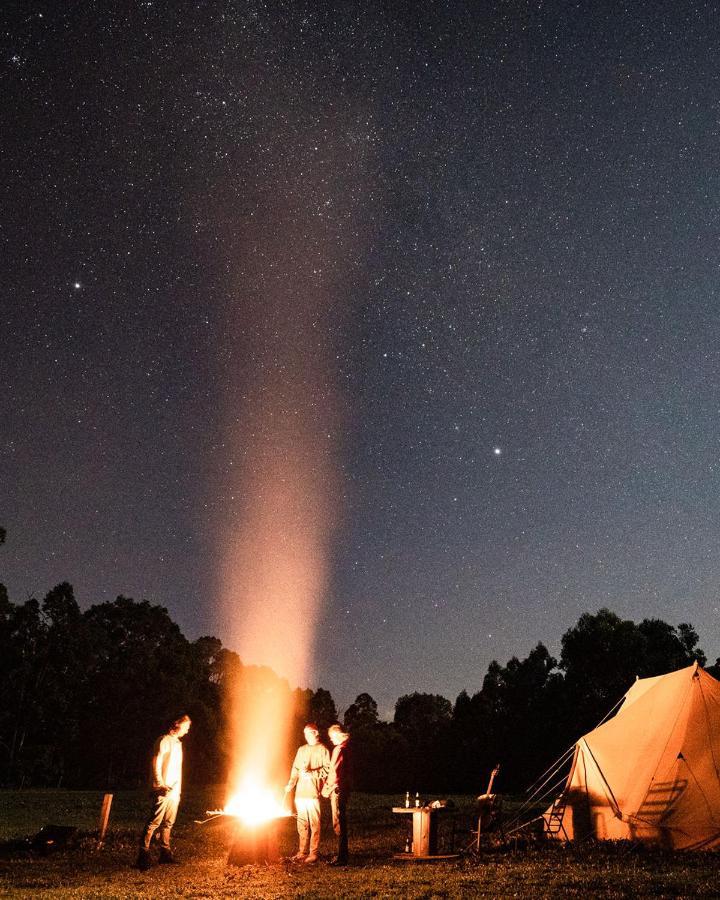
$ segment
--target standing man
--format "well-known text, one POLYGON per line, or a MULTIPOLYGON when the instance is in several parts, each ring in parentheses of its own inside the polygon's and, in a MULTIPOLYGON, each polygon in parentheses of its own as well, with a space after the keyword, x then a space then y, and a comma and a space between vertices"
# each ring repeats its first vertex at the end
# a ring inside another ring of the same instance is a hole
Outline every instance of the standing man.
POLYGON ((152 761, 152 785, 153 805, 150 814, 141 836, 140 847, 136 867, 144 871, 151 867, 150 844, 154 834, 159 828, 160 848, 159 863, 172 864, 176 863, 170 847, 170 834, 176 818, 181 796, 183 751, 181 740, 189 731, 191 724, 190 716, 184 715, 173 722, 167 733, 158 738, 154 746, 152 761))
POLYGON ((347 805, 351 789, 352 775, 351 752, 349 747, 350 737, 340 724, 334 723, 328 730, 328 736, 333 745, 328 778, 322 795, 331 799, 333 827, 338 839, 338 845, 337 856, 331 861, 329 865, 340 866, 347 866, 348 860, 347 805))
POLYGON ((295 788, 295 803, 297 814, 297 827, 299 838, 299 848, 294 860, 310 864, 317 862, 321 827, 320 796, 328 773, 330 762, 330 755, 327 748, 319 740, 319 732, 316 724, 308 723, 304 728, 305 744, 298 749, 292 767, 289 780, 285 788, 287 794, 295 788))

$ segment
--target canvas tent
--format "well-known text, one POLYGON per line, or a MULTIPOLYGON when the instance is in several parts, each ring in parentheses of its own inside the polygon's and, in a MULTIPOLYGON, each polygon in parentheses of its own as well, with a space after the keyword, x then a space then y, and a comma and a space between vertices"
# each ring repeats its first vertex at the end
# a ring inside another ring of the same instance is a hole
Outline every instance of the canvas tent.
POLYGON ((640 841, 674 849, 720 849, 720 683, 696 664, 666 675, 637 680, 627 693, 616 715, 580 739, 575 746, 572 766, 562 795, 544 815, 548 833, 557 838, 575 840, 591 836, 599 839, 640 841))

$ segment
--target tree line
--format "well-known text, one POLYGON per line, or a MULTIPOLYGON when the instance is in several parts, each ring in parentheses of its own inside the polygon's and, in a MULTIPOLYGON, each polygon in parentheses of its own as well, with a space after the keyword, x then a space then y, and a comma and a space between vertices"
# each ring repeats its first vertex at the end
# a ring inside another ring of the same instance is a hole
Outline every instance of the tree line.
MULTIPOLYGON (((336 704, 328 690, 295 689, 268 668, 246 665, 214 636, 188 641, 163 607, 122 596, 81 612, 70 584, 62 582, 43 598, 13 604, 0 584, 0 786, 39 785, 113 789, 144 784, 149 749, 164 725, 181 711, 189 712, 195 724, 186 741, 189 782, 222 783, 227 769, 225 686, 236 679, 250 697, 269 691, 285 693, 293 713, 293 741, 301 743, 303 722, 313 719, 322 730, 338 719, 336 704)), ((603 719, 636 678, 666 673, 706 658, 692 625, 673 626, 658 619, 645 619, 637 624, 603 608, 594 614, 585 613, 562 637, 560 658, 556 660, 540 642, 523 660, 513 657, 504 666, 493 660, 477 693, 461 692, 454 702, 438 695, 415 693, 398 698, 392 722, 381 721, 375 699, 362 692, 344 713, 344 722, 353 735, 356 788, 365 791, 438 793, 483 791, 490 769, 502 763, 502 790, 522 790, 573 742, 603 719)), ((720 674, 717 662, 710 673, 720 674)))

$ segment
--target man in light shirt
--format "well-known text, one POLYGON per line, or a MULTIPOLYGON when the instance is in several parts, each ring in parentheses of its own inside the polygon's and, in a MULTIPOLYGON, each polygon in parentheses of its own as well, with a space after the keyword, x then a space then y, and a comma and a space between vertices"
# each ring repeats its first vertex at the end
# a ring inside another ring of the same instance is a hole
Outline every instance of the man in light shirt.
POLYGON ((328 749, 319 740, 319 729, 312 723, 308 723, 304 729, 306 744, 298 749, 285 790, 287 794, 295 787, 295 803, 297 814, 297 827, 299 839, 299 850, 293 858, 297 862, 312 863, 317 862, 321 826, 320 795, 329 770, 330 756, 328 749))
POLYGON ((167 733, 158 738, 154 746, 152 761, 152 786, 153 804, 150 815, 141 836, 140 849, 136 865, 141 871, 151 867, 150 844, 154 834, 158 830, 160 841, 160 863, 171 864, 176 862, 170 847, 170 837, 172 828, 175 822, 181 797, 183 752, 181 740, 189 731, 191 724, 190 716, 184 715, 172 723, 167 733))

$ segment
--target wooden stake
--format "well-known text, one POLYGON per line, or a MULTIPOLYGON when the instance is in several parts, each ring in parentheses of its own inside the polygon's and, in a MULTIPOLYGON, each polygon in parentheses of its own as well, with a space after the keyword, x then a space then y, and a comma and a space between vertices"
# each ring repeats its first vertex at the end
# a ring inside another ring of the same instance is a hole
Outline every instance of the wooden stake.
POLYGON ((98 840, 96 849, 102 849, 107 831, 111 806, 112 806, 113 794, 105 793, 103 799, 101 808, 98 840))

